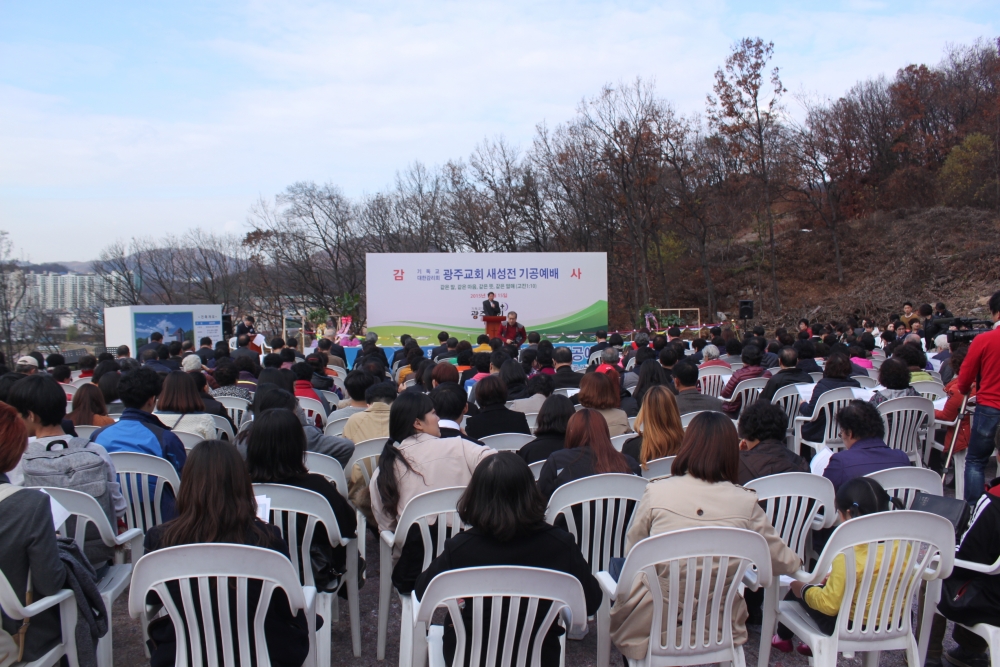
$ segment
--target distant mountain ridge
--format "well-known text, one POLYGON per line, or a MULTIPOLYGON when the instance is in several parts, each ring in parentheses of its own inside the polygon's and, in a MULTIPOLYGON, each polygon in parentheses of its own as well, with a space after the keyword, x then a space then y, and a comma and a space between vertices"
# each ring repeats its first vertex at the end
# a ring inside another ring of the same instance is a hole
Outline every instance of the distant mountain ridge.
POLYGON ((81 262, 77 261, 70 261, 66 262, 48 262, 35 264, 30 262, 18 262, 22 268, 31 273, 54 273, 58 274, 73 273, 80 273, 85 274, 94 272, 92 261, 81 262))

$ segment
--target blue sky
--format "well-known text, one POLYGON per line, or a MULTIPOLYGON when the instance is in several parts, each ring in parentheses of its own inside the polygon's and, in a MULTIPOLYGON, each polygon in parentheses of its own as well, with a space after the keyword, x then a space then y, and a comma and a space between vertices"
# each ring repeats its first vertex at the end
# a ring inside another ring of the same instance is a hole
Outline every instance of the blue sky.
POLYGON ((260 196, 270 198, 295 181, 333 182, 355 197, 387 187, 398 170, 417 160, 432 165, 468 156, 480 140, 501 136, 527 147, 539 122, 556 125, 570 118, 581 99, 595 95, 603 84, 642 77, 656 82, 658 93, 684 112, 701 112, 715 72, 735 39, 758 35, 775 43, 775 62, 790 93, 836 97, 859 79, 893 72, 911 62, 937 63, 947 46, 1000 35, 1000 3, 994 2, 660 2, 295 2, 15 2, 0 0, 0 229, 8 229, 21 257, 34 261, 81 261, 95 258, 102 246, 118 237, 159 236, 197 226, 212 231, 243 231, 249 206, 260 196))

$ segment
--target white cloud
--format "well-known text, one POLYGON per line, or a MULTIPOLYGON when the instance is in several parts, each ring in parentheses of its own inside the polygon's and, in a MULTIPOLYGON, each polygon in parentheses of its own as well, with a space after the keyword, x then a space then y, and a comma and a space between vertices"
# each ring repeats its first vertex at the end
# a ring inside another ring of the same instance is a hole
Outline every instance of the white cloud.
MULTIPOLYGON (((377 4, 367 11, 314 3, 250 3, 237 19, 241 27, 178 46, 219 84, 217 93, 172 90, 179 103, 168 113, 96 113, 72 94, 38 94, 25 86, 0 88, 0 224, 37 261, 93 258, 106 240, 135 233, 156 234, 198 226, 218 231, 240 229, 249 206, 259 195, 270 196, 297 180, 333 181, 355 196, 386 186, 396 170, 418 159, 431 164, 467 156, 479 140, 503 134, 515 143, 528 144, 538 122, 557 124, 570 118, 581 99, 596 94, 604 83, 642 76, 656 81, 659 92, 684 112, 701 112, 715 71, 738 36, 759 35, 776 43, 776 59, 788 88, 836 96, 860 78, 896 70, 910 61, 937 62, 946 42, 962 43, 997 31, 995 23, 965 19, 940 6, 915 13, 894 13, 860 0, 842 11, 791 9, 742 14, 716 0, 688 8, 577 3, 435 3, 377 4)), ((130 54, 68 45, 66 53, 84 53, 110 96, 128 94, 107 79, 107 70, 130 54)))

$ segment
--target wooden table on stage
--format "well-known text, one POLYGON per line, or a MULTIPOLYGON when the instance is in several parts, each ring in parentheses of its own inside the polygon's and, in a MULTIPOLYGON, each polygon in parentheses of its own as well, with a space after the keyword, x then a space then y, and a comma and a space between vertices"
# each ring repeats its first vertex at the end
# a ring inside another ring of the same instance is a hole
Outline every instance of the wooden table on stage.
POLYGON ((485 332, 491 339, 500 337, 499 336, 501 324, 507 319, 505 316, 483 316, 482 318, 485 324, 485 332))

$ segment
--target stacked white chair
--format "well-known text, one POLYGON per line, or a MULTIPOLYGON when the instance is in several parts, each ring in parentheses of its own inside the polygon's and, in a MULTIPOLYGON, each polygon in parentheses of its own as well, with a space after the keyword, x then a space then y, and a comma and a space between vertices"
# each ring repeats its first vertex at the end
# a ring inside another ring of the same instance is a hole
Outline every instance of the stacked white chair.
MULTIPOLYGON (((569 530, 580 546, 583 557, 590 564, 593 575, 607 569, 611 558, 624 557, 626 536, 636 505, 645 491, 648 481, 640 476, 621 474, 602 474, 582 478, 565 484, 557 488, 549 500, 546 512, 546 521, 551 524, 562 514, 569 530), (577 525, 573 510, 577 505, 580 510, 580 525, 577 525)), ((607 659, 610 649, 610 639, 607 633, 598 633, 598 667, 608 667, 607 659)), ((602 603, 602 610, 608 603, 606 598, 602 603)))
POLYGON ((263 627, 264 618, 274 592, 278 588, 284 591, 292 614, 305 613, 309 630, 310 648, 305 665, 317 666, 316 609, 316 589, 301 585, 290 561, 279 552, 267 548, 230 544, 192 544, 164 548, 145 555, 135 564, 129 595, 129 613, 145 627, 160 611, 162 607, 146 605, 147 593, 156 593, 174 628, 177 647, 175 665, 215 665, 221 652, 227 665, 234 664, 237 656, 241 665, 251 665, 251 634, 255 639, 257 665, 270 665, 263 627), (191 591, 194 587, 201 593, 199 597, 201 617, 212 618, 217 614, 227 621, 231 618, 237 627, 234 634, 231 622, 222 622, 217 635, 214 625, 200 623, 191 591), (256 609, 249 608, 248 584, 250 580, 260 581, 262 585, 256 609), (184 598, 189 604, 178 605, 169 593, 168 584, 174 582, 189 593, 184 598), (228 595, 208 595, 213 582, 219 591, 234 588, 237 602, 235 608, 231 607, 228 595))
MULTIPOLYGON (((349 609, 353 655, 360 658, 361 650, 360 627, 360 612, 358 592, 358 555, 356 538, 343 538, 330 504, 321 494, 302 488, 277 484, 254 484, 255 494, 267 496, 270 500, 271 524, 278 528, 288 545, 291 564, 302 586, 316 589, 310 551, 316 529, 321 525, 325 528, 331 547, 344 546, 346 553, 346 570, 336 588, 346 586, 349 609), (298 535, 298 518, 301 514, 306 519, 303 533, 298 535)), ((319 631, 317 659, 320 665, 330 665, 331 637, 331 623, 339 618, 339 599, 335 592, 316 592, 316 613, 327 621, 319 631)))
MULTIPOLYGON (((387 637, 389 608, 393 586, 391 579, 393 550, 402 548, 413 525, 418 526, 424 551, 421 571, 426 570, 434 558, 442 553, 447 539, 464 528, 457 512, 457 503, 466 487, 450 487, 431 491, 416 496, 409 501, 401 514, 395 531, 382 530, 380 537, 380 581, 377 646, 377 659, 384 659, 387 637), (436 534, 432 541, 431 530, 436 534)), ((400 646, 399 655, 401 667, 408 667, 412 652, 413 632, 411 598, 400 594, 401 615, 400 646)))
MULTIPOLYGON (((538 667, 542 644, 553 622, 580 631, 586 627, 586 603, 582 586, 576 578, 566 573, 544 569, 510 566, 495 566, 454 570, 441 573, 430 582, 420 602, 412 595, 414 637, 423 636, 427 641, 413 641, 413 664, 434 667, 445 667, 443 650, 443 626, 432 626, 431 621, 437 608, 446 607, 456 632, 456 656, 463 656, 467 646, 471 645, 473 651, 481 647, 486 650, 486 664, 492 665, 502 656, 504 665, 511 667, 538 667), (537 620, 536 613, 539 602, 544 600, 552 603, 529 647, 530 633, 522 633, 520 644, 515 644, 515 627, 532 627, 537 620), (473 609, 473 618, 480 621, 472 626, 472 637, 467 636, 460 606, 462 601, 473 609), (500 611, 505 600, 509 601, 508 628, 504 635, 500 633, 500 611), (486 597, 491 599, 491 621, 488 626, 482 622, 486 597), (522 617, 519 612, 526 605, 527 613, 522 617), (531 664, 527 661, 529 650, 532 656, 531 664)), ((560 638, 562 654, 565 658, 565 631, 560 638)), ((472 664, 480 664, 479 657, 474 655, 472 664)))
MULTIPOLYGON (((798 602, 783 601, 778 604, 777 621, 785 625, 812 650, 815 667, 835 667, 838 653, 866 652, 865 665, 878 665, 878 652, 885 650, 906 650, 908 665, 922 665, 923 661, 911 624, 911 609, 922 580, 928 582, 926 600, 938 600, 941 581, 951 574, 954 558, 954 527, 947 519, 923 512, 901 510, 866 515, 842 523, 830 537, 812 574, 798 573, 797 578, 807 584, 820 584, 826 577, 836 556, 842 553, 846 560, 846 589, 839 613, 835 632, 830 637, 818 631, 815 624, 798 602), (868 545, 868 559, 861 580, 856 576, 855 545, 868 545), (884 546, 884 554, 876 577, 875 566, 878 546, 884 546), (861 601, 873 600, 870 608, 861 601), (852 610, 855 596, 860 603, 852 610)), ((920 625, 923 633, 929 633, 936 604, 925 604, 920 625)), ((770 639, 770 628, 762 628, 762 654, 770 639)), ((926 646, 926 636, 920 642, 926 646)))
POLYGON ((96 584, 108 613, 108 629, 106 634, 98 640, 97 650, 98 666, 103 667, 113 667, 113 634, 111 611, 113 603, 129 585, 133 565, 124 563, 124 544, 130 544, 133 564, 143 555, 143 531, 134 527, 119 535, 95 498, 81 491, 43 486, 42 490, 53 498, 76 518, 75 531, 73 535, 66 534, 66 524, 60 527, 60 532, 73 540, 83 552, 87 526, 92 523, 96 528, 105 546, 115 548, 114 563, 96 584))
POLYGON ((664 572, 670 584, 665 598, 660 584, 648 588, 653 607, 652 621, 648 634, 650 639, 646 657, 639 660, 628 659, 629 667, 667 667, 719 663, 745 667, 743 647, 734 645, 732 630, 733 601, 750 567, 756 566, 755 586, 771 582, 771 561, 767 543, 763 537, 751 531, 725 527, 700 527, 659 534, 640 541, 628 554, 617 582, 604 570, 596 575, 606 596, 598 613, 598 665, 609 663, 610 641, 600 642, 610 634, 610 605, 619 597, 628 597, 636 579, 659 583, 659 573, 664 572), (732 577, 718 577, 713 584, 711 573, 734 572, 732 577), (683 570, 687 585, 682 590, 678 580, 683 570), (659 630, 666 625, 665 634, 659 630))

